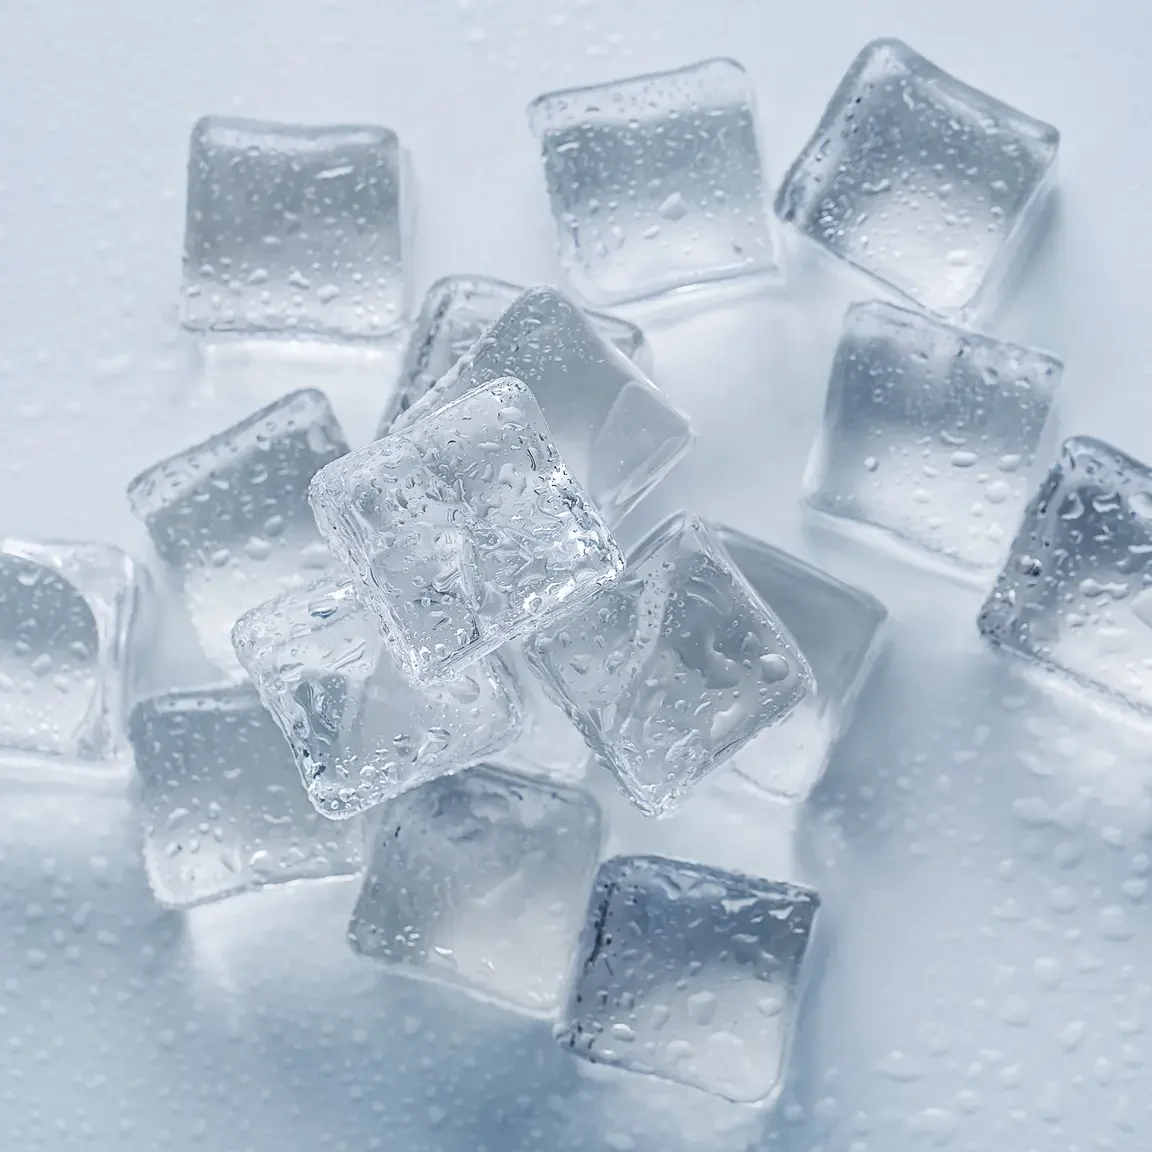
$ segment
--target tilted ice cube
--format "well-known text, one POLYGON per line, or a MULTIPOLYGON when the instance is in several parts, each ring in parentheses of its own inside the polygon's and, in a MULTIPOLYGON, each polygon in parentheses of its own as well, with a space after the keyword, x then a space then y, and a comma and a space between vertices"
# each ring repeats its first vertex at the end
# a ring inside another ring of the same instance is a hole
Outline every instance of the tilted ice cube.
POLYGON ((321 337, 370 338, 388 334, 400 324, 406 308, 405 253, 411 227, 406 160, 394 132, 375 126, 304 127, 222 117, 205 117, 192 131, 188 171, 182 321, 187 328, 202 331, 312 335, 321 337))
POLYGON ((616 522, 677 463, 692 445, 693 434, 687 421, 627 358, 605 340, 601 321, 583 311, 555 289, 539 286, 523 292, 458 364, 396 420, 397 431, 478 386, 507 375, 523 381, 531 388, 565 462, 610 522, 616 522))
POLYGON ((823 426, 811 454, 805 479, 805 499, 812 509, 834 518, 838 527, 897 544, 910 558, 937 562, 973 578, 993 569, 1001 562, 1027 499, 1029 476, 1063 371, 1062 362, 1047 353, 968 332, 883 302, 866 302, 849 308, 830 376, 823 426))
MULTIPOLYGON (((439 280, 429 289, 409 337, 397 387, 381 419, 378 435, 383 437, 391 430, 398 416, 429 391, 523 294, 527 289, 496 278, 474 275, 452 275, 439 280)), ((650 359, 648 346, 641 328, 625 320, 599 312, 587 312, 587 318, 599 336, 644 370, 650 359)))
POLYGON ((593 302, 608 303, 637 299, 673 289, 751 273, 776 273, 777 265, 761 159, 753 92, 743 67, 730 59, 710 59, 679 69, 542 95, 528 107, 529 123, 540 142, 562 266, 581 296, 593 302))
POLYGON ((349 928, 350 941, 357 952, 414 974, 461 985, 469 991, 535 1013, 549 1014, 560 1001, 573 943, 580 928, 601 845, 600 810, 585 793, 484 766, 431 782, 396 799, 383 810, 367 876, 349 928))
POLYGON ((558 1041, 586 1059, 686 1084, 737 1102, 756 1102, 775 1096, 780 1091, 803 986, 804 964, 820 901, 816 891, 656 856, 626 856, 610 859, 600 867, 574 963, 566 1009, 556 1031, 558 1041))
POLYGON ((230 637, 231 627, 244 612, 283 590, 317 578, 333 561, 318 533, 307 503, 308 484, 317 469, 347 452, 347 444, 325 396, 317 390, 294 392, 206 441, 146 470, 129 484, 128 497, 133 512, 145 523, 159 556, 180 585, 203 651, 216 666, 230 675, 240 674, 230 637))
POLYGON ((952 314, 972 311, 997 284, 1034 221, 1053 172, 1059 141, 1057 129, 1021 113, 945 73, 896 39, 874 40, 861 51, 837 89, 813 135, 781 183, 775 202, 776 214, 826 250, 936 313, 952 314))
POLYGON ((506 669, 496 657, 479 660, 461 671, 459 677, 425 689, 412 687, 400 676, 384 645, 377 617, 363 606, 346 581, 327 579, 280 596, 244 615, 232 630, 237 656, 287 739, 308 794, 319 811, 335 819, 350 816, 432 778, 475 763, 513 743, 520 733, 521 714, 516 690, 506 669))
POLYGON ((402 430, 328 465, 313 478, 309 497, 319 526, 333 551, 352 571, 360 598, 383 620, 384 638, 398 667, 413 683, 425 684, 448 678, 505 643, 579 609, 620 577, 624 561, 613 536, 560 457, 532 392, 520 381, 503 377, 478 388, 402 430))
POLYGON ((979 630, 995 644, 1092 687, 1120 697, 1139 708, 1152 711, 1152 468, 1089 436, 1066 440, 1057 462, 1029 504, 1005 566, 979 617, 979 630))
POLYGON ((648 815, 669 812, 686 790, 765 729, 786 719, 814 686, 811 670, 792 637, 732 562, 709 528, 693 514, 678 513, 657 528, 630 553, 624 580, 581 612, 526 640, 524 654, 547 689, 581 731, 597 759, 614 773, 626 795, 648 815))
POLYGON ((736 756, 737 770, 771 793, 790 798, 802 798, 819 782, 838 736, 850 721, 856 698, 882 647, 882 629, 889 613, 875 598, 768 544, 722 525, 712 524, 715 536, 748 582, 777 615, 809 663, 816 685, 785 721, 759 734, 736 756))
POLYGON ((118 548, 102 543, 54 541, 30 542, 7 539, 0 541, 0 759, 8 763, 35 766, 45 761, 87 768, 126 768, 130 757, 125 724, 145 596, 148 591, 146 573, 118 548))
POLYGON ((168 693, 141 701, 132 712, 130 727, 144 819, 144 859, 148 878, 158 902, 170 908, 185 908, 267 885, 353 874, 361 868, 363 833, 359 822, 330 822, 315 812, 300 787, 290 751, 279 729, 250 685, 235 685, 168 693))

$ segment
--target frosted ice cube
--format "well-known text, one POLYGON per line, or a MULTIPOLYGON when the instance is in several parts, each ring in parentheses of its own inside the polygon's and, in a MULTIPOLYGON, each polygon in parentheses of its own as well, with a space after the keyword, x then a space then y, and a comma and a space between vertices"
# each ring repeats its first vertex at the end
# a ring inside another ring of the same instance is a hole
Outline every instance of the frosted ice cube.
POLYGON ((573 967, 566 1009, 556 1031, 558 1041, 585 1059, 686 1084, 738 1102, 757 1102, 778 1095, 785 1074, 790 1042, 799 1008, 807 953, 819 905, 816 891, 656 856, 625 856, 607 860, 599 870, 573 967))
POLYGON ((873 300, 848 309, 830 377, 823 425, 810 457, 805 480, 805 499, 812 509, 833 518, 833 525, 883 542, 894 543, 909 559, 931 562, 974 580, 1000 564, 1027 499, 1030 474, 1064 369, 1061 361, 1048 353, 968 332, 910 311, 873 300))
POLYGON ((693 514, 679 513, 660 525, 630 553, 624 580, 581 612, 527 639, 524 654, 546 688, 581 731, 597 759, 613 772, 625 793, 646 813, 657 816, 672 809, 685 791, 769 726, 783 722, 815 687, 810 669, 794 640, 737 569, 708 527, 693 514))
POLYGON ((132 510, 145 524, 161 559, 179 585, 205 655, 230 677, 241 674, 230 639, 231 627, 244 612, 282 591, 315 579, 332 565, 332 558, 320 538, 307 503, 308 484, 317 469, 347 452, 347 444, 325 396, 314 389, 291 394, 204 442, 150 468, 131 481, 127 494, 132 510))
POLYGON ((809 663, 816 685, 785 721, 757 735, 735 758, 736 769, 772 794, 794 799, 804 798, 820 780, 837 739, 851 719, 856 699, 881 649, 883 627, 889 613, 874 597, 771 545, 720 524, 712 525, 716 537, 740 572, 788 630, 809 663))
POLYGON ((54 541, 30 542, 7 539, 0 541, 0 759, 9 764, 35 767, 45 762, 89 769, 125 769, 131 761, 125 723, 147 587, 147 573, 120 549, 103 543, 54 541))
POLYGON ((232 630, 237 656, 287 739, 308 794, 319 811, 335 819, 351 816, 432 778, 475 763, 513 743, 520 733, 521 711, 513 681, 497 657, 479 660, 461 671, 459 677, 425 689, 412 687, 399 675, 384 646, 378 619, 362 605, 347 582, 327 579, 277 597, 244 615, 232 630))
POLYGON ((688 422, 632 363, 604 339, 602 325, 553 288, 537 287, 523 291, 458 364, 396 420, 397 431, 480 385, 507 375, 523 381, 531 388, 565 462, 610 522, 616 522, 673 467, 692 445, 693 435, 688 422))
POLYGON ((683 68, 543 95, 528 107, 529 124, 540 142, 562 266, 582 298, 598 303, 627 301, 682 287, 750 273, 775 274, 777 264, 761 158, 753 92, 743 67, 729 59, 709 59, 683 68))
POLYGON ((1152 468, 1089 436, 1066 440, 1056 463, 1029 504, 1005 566, 979 616, 979 630, 995 644, 1089 686, 1114 695, 1143 710, 1152 710, 1152 468))
POLYGON ((814 133, 786 175, 776 195, 775 213, 823 248, 935 313, 958 314, 975 310, 1000 279, 1034 220, 1054 170, 1059 140, 1057 129, 1019 112, 947 74, 896 39, 880 39, 865 46, 838 87, 814 133))
POLYGON ((242 684, 209 689, 167 693, 141 701, 132 712, 130 727, 145 823, 144 856, 146 871, 157 900, 166 907, 185 908, 267 885, 353 874, 361 868, 363 832, 358 822, 333 822, 315 813, 300 787, 287 743, 253 688, 242 684))
MULTIPOLYGON (((496 278, 474 275, 453 275, 437 280, 428 291, 407 343, 405 355, 396 389, 381 419, 378 436, 387 435, 398 417, 432 388, 517 300, 526 289, 496 278)), ((598 334, 644 371, 651 360, 649 349, 642 330, 628 321, 599 312, 587 312, 587 318, 598 334)), ((519 375, 510 369, 507 374, 519 375)))
POLYGON ((398 667, 413 683, 426 684, 451 677, 505 643, 573 611, 616 582, 623 569, 623 556, 602 518, 576 482, 552 442, 547 424, 530 390, 519 380, 501 378, 478 388, 404 429, 328 465, 312 479, 310 499, 318 524, 331 549, 352 571, 360 598, 383 620, 384 638, 398 667))
POLYGON ((551 1013, 561 998, 573 941, 579 930, 600 851, 600 810, 585 793, 484 766, 427 783, 392 802, 383 811, 367 876, 349 928, 350 941, 357 952, 414 974, 457 984, 472 992, 537 1014, 551 1013))
POLYGON ((192 131, 188 169, 182 322, 188 328, 200 331, 313 335, 318 337, 369 338, 388 334, 401 323, 406 310, 405 251, 412 225, 406 159, 393 132, 374 126, 308 127, 212 116, 201 119, 192 131))

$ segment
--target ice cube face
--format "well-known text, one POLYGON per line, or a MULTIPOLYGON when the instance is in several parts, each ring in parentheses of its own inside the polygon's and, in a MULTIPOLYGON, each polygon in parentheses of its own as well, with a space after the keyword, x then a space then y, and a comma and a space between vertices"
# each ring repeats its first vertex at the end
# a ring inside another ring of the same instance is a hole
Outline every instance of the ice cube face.
POLYGON ((552 1013, 562 997, 573 942, 579 932, 601 845, 600 810, 586 793, 484 766, 433 781, 396 799, 383 810, 368 872, 348 930, 353 948, 361 954, 412 974, 459 985, 473 993, 536 1014, 552 1013))
POLYGON ((819 907, 819 895, 809 889, 651 855, 608 859, 599 870, 575 960, 566 1009, 555 1033, 561 1044, 585 1059, 685 1084, 734 1101, 749 1103, 775 1097, 781 1087, 802 991, 804 964, 819 907))
POLYGON ((874 541, 893 543, 912 558, 940 565, 973 579, 994 571, 1002 560, 1027 499, 1032 468, 1063 371, 1062 362, 1047 353, 978 335, 885 303, 867 302, 849 308, 830 376, 823 426, 811 455, 805 480, 805 499, 813 510, 834 518, 837 528, 864 533, 874 541))
POLYGON ((526 640, 524 654, 548 691, 582 733, 597 760, 613 772, 626 795, 649 816, 670 812, 686 790, 769 726, 783 722, 815 687, 809 664, 786 629, 731 561, 707 525, 691 514, 681 513, 664 522, 630 554, 625 579, 582 612, 526 640))
POLYGON ((314 336, 324 338, 372 338, 386 335, 399 326, 406 308, 405 251, 409 231, 405 161, 395 134, 384 128, 368 126, 307 127, 207 116, 193 128, 189 157, 182 322, 195 331, 314 336))
POLYGON ((186 908, 269 885, 354 874, 362 867, 363 833, 359 823, 326 820, 310 806, 298 780, 288 745, 254 690, 248 685, 227 685, 212 689, 169 693, 140 701, 129 720, 144 818, 144 859, 149 882, 158 901, 168 908, 186 908))
POLYGON ((363 603, 381 618, 385 641, 401 673, 414 684, 425 685, 449 678, 505 643, 574 611, 617 581, 623 569, 623 557, 608 528, 559 455, 533 394, 520 380, 498 378, 404 429, 328 465, 314 477, 309 496, 318 524, 331 549, 350 569, 363 603))
POLYGON ((483 384, 508 375, 527 383, 541 408, 562 457, 610 523, 615 523, 679 461, 692 445, 693 435, 688 422, 663 396, 635 365, 604 339, 603 324, 554 289, 539 286, 521 293, 455 367, 395 420, 397 431, 483 384))
POLYGON ((1059 141, 1058 131, 949 76, 897 39, 875 40, 862 50, 835 92, 815 132, 783 180, 775 201, 776 214, 826 250, 933 312, 950 316, 979 309, 982 293, 996 285, 1035 218, 1054 169, 1059 141))
POLYGON ((378 619, 362 605, 348 582, 329 579, 284 594, 244 615, 234 628, 233 637, 238 657, 287 740, 310 799, 320 812, 335 819, 351 816, 432 778, 471 765, 509 746, 519 737, 522 712, 515 685, 498 657, 484 658, 463 669, 458 677, 428 688, 415 688, 401 677, 383 643, 378 619))
POLYGON ((1118 697, 1143 710, 1152 710, 1152 469, 1097 439, 1077 436, 1065 442, 1056 463, 1029 504, 1005 566, 979 616, 979 630, 995 644, 1086 685, 1118 697))
POLYGON ((712 59, 676 70, 543 95, 529 105, 529 124, 540 142, 562 266, 580 296, 602 305, 646 297, 673 289, 748 274, 777 272, 776 251, 769 218, 752 89, 744 69, 732 60, 712 59))
POLYGON ((130 484, 127 495, 133 512, 145 523, 158 555, 180 588, 205 655, 226 675, 237 678, 241 672, 230 640, 231 627, 244 612, 286 589, 317 579, 333 562, 319 535, 307 502, 308 484, 317 470, 349 450, 325 395, 313 389, 292 393, 206 441, 145 471, 130 484))
POLYGON ((88 769, 123 770, 131 762, 126 729, 127 710, 148 587, 146 575, 121 549, 102 543, 52 541, 30 542, 7 539, 0 541, 0 761, 36 765, 49 762, 88 769))
POLYGON ((803 799, 820 780, 839 735, 850 722, 856 700, 880 652, 887 610, 878 600, 787 553, 726 526, 713 524, 714 535, 743 576, 784 624, 809 663, 816 685, 786 721, 759 734, 736 756, 736 769, 760 788, 786 799, 803 799))
MULTIPOLYGON (((492 277, 456 275, 442 278, 429 289, 408 341, 397 387, 381 420, 378 435, 383 436, 390 432, 398 416, 428 392, 489 330, 527 289, 492 277)), ((643 369, 649 363, 650 355, 644 334, 637 326, 619 318, 598 312, 588 312, 586 317, 601 338, 643 369)))

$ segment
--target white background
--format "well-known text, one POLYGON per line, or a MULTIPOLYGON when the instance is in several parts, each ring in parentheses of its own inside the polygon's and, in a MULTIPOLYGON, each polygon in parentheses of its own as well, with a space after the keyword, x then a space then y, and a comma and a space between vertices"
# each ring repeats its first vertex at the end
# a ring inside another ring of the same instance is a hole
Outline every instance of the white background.
MULTIPOLYGON (((1148 740, 1112 719, 1025 689, 975 638, 973 594, 885 562, 814 553, 884 598, 895 615, 888 658, 862 702, 862 716, 801 823, 797 868, 825 891, 829 932, 784 1107, 774 1118, 578 1075, 546 1030, 449 994, 381 977, 343 950, 348 893, 265 895, 182 920, 155 910, 136 862, 135 819, 125 798, 0 783, 0 1147, 6 1149, 348 1149, 447 1150, 773 1148, 888 1152, 937 1147, 1004 1152, 1147 1148, 1152 1140, 1149 1085, 1152 910, 1139 883, 1149 847, 1148 740)), ((355 440, 366 440, 387 393, 390 361, 215 363, 203 374, 175 323, 188 129, 206 111, 305 122, 375 121, 396 128, 413 154, 418 180, 417 290, 448 271, 488 272, 524 282, 557 278, 542 182, 522 109, 540 91, 730 54, 744 63, 757 88, 772 175, 779 178, 856 50, 876 35, 898 35, 943 67, 1063 130, 1056 226, 996 331, 1056 350, 1068 363, 1061 423, 1152 459, 1148 61, 1152 8, 1118 0, 971 0, 963 5, 904 0, 787 5, 760 0, 303 0, 167 2, 8 0, 0 27, 0 532, 141 542, 122 493, 134 472, 308 378, 330 390, 355 440)), ((698 448, 638 514, 647 521, 681 504, 811 555, 796 512, 800 473, 817 419, 838 316, 856 288, 794 258, 785 292, 699 313, 644 312, 661 383, 696 423, 698 448)), ((782 855, 768 827, 759 846, 766 867, 782 855)))

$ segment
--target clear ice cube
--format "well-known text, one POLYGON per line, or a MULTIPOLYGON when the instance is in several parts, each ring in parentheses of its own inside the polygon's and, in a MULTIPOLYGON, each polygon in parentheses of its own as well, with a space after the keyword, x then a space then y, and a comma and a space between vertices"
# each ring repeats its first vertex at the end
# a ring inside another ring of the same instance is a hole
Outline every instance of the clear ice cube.
POLYGON ((740 573, 706 524, 690 513, 679 513, 660 525, 630 553, 624 579, 583 611, 527 639, 524 654, 554 700, 563 707, 601 763, 611 770, 629 799, 650 816, 672 810, 685 791, 748 743, 759 731, 785 720, 815 687, 809 665, 785 627, 740 573))
POLYGON ((709 59, 683 68, 539 96, 528 108, 529 123, 541 146, 547 187, 558 235, 560 261, 581 297, 600 304, 643 298, 673 289, 752 273, 775 274, 777 266, 752 88, 743 67, 729 59, 709 59))
POLYGON ((534 394, 564 460, 609 521, 615 523, 663 477, 690 448, 694 437, 689 424, 632 362, 605 340, 602 324, 554 289, 539 286, 521 293, 455 367, 396 420, 397 431, 482 384, 507 375, 526 382, 534 394))
POLYGON ((123 770, 131 763, 126 726, 129 693, 133 687, 134 660, 148 588, 146 572, 120 549, 103 543, 54 541, 32 542, 0 540, 0 759, 7 764, 34 767, 49 762, 63 766, 123 770))
POLYGON ((500 378, 478 388, 402 430, 333 462, 314 476, 309 496, 321 533, 355 578, 358 595, 383 621, 384 638, 400 671, 415 684, 426 684, 449 678, 505 643, 577 610, 620 577, 624 563, 616 540, 559 455, 533 393, 520 380, 500 378))
POLYGON ((735 758, 736 769, 769 793, 790 799, 804 798, 820 780, 838 737, 850 722, 857 696, 881 650, 883 628, 889 613, 876 598, 769 544, 722 525, 711 524, 716 537, 743 576, 786 627, 809 663, 816 685, 786 720, 756 736, 735 758))
POLYGON ((958 329, 938 320, 874 300, 849 308, 830 376, 823 426, 810 456, 805 481, 806 504, 841 529, 894 545, 910 559, 930 562, 973 580, 994 570, 1002 560, 1031 488, 1030 474, 1064 369, 1060 360, 1047 353, 958 329))
POLYGON ((222 117, 205 117, 192 131, 188 169, 182 320, 185 327, 199 331, 295 335, 338 338, 370 338, 386 335, 398 327, 406 310, 405 259, 411 216, 405 158, 394 132, 374 126, 305 127, 222 117))
MULTIPOLYGON (((496 278, 474 275, 453 275, 437 280, 429 290, 410 334, 396 389, 381 419, 378 436, 387 435, 398 417, 433 387, 489 330, 527 289, 496 278)), ((599 312, 587 312, 587 318, 600 336, 644 371, 650 364, 650 352, 642 330, 628 321, 599 312)), ((506 374, 527 378, 510 369, 506 374)))
POLYGON ((251 686, 227 685, 209 689, 168 693, 142 700, 132 712, 129 728, 135 754, 144 822, 144 859, 149 882, 158 901, 167 908, 186 908, 268 885, 355 874, 362 866, 363 832, 359 822, 327 821, 312 808, 300 786, 288 744, 251 686))
POLYGON ((737 1102, 752 1103, 775 1097, 781 1088, 803 987, 806 957, 820 901, 813 890, 655 856, 623 856, 607 860, 599 870, 573 966, 566 1009, 555 1031, 560 1043, 587 1060, 682 1083, 737 1102))
POLYGON ((180 588, 204 653, 220 670, 235 678, 240 672, 229 634, 241 614, 281 591, 318 578, 333 562, 319 535, 307 503, 308 484, 318 469, 348 451, 344 436, 323 393, 305 389, 289 395, 204 442, 150 468, 131 481, 127 494, 133 513, 144 522, 158 554, 180 588))
POLYGON ((952 315, 973 312, 1003 277, 1012 255, 1034 223, 1055 167, 1059 132, 950 76, 898 40, 880 39, 865 46, 838 87, 814 133, 786 175, 776 195, 775 214, 826 250, 933 312, 952 315))
POLYGON ((520 734, 521 712, 515 684, 497 657, 482 658, 461 671, 457 678, 421 690, 401 678, 383 643, 378 619, 360 603, 348 582, 327 579, 281 595, 244 615, 232 630, 236 653, 267 707, 287 738, 309 797, 320 812, 332 818, 348 817, 435 777, 474 764, 514 742, 520 734))
POLYGON ((601 846, 600 811, 588 794, 482 765, 422 786, 393 801, 383 810, 366 878, 349 927, 349 939, 357 952, 415 975, 456 984, 476 994, 537 1014, 551 1013, 561 1000, 573 942, 579 931, 601 846))
POLYGON ((995 644, 1076 681, 1115 696, 1145 711, 1152 710, 1152 468, 1091 437, 1075 437, 1064 442, 1059 458, 1027 508, 1005 566, 979 616, 979 630, 995 644))

